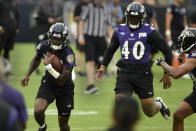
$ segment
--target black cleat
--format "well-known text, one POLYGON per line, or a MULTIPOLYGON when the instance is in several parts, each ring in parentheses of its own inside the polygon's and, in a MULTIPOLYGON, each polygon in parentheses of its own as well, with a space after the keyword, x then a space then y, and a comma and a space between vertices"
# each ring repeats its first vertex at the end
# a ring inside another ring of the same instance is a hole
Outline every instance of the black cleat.
POLYGON ((44 128, 39 128, 38 131, 46 131, 47 127, 46 123, 44 128))
POLYGON ((165 120, 169 120, 170 116, 170 111, 168 107, 167 106, 160 97, 158 97, 154 100, 157 102, 160 102, 162 106, 160 110, 161 113, 165 120))
POLYGON ((99 92, 98 88, 93 85, 89 85, 84 92, 84 94, 99 94, 99 92))

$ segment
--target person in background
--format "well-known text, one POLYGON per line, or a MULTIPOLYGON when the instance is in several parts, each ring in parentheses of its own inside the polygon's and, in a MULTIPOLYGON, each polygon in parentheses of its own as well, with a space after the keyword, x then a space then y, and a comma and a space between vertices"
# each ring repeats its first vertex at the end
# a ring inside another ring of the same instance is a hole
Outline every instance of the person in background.
POLYGON ((26 129, 27 120, 28 118, 27 111, 25 103, 24 98, 21 92, 20 92, 16 89, 5 83, 5 81, 7 78, 7 72, 9 72, 9 68, 6 68, 8 63, 7 62, 3 57, 0 57, 0 92, 0 98, 4 100, 6 102, 16 110, 18 115, 18 120, 23 131, 24 130, 26 129))
POLYGON ((134 99, 131 97, 121 96, 123 97, 119 97, 115 102, 115 103, 112 115, 113 121, 113 126, 107 131, 134 131, 135 126, 137 122, 139 119, 139 109, 138 104, 135 99, 134 99))
MULTIPOLYGON (((10 51, 13 49, 15 41, 16 36, 19 32, 19 14, 18 10, 17 3, 12 0, 0 0, 0 35, 0 54, 2 50, 4 51, 3 54, 3 56, 6 60, 8 64, 6 65, 11 69, 11 65, 9 61, 10 59, 10 51)), ((9 76, 12 76, 11 70, 8 73, 9 76)))
POLYGON ((111 10, 112 20, 112 26, 114 29, 117 28, 118 24, 121 24, 123 20, 124 14, 123 16, 123 11, 120 5, 120 0, 112 0, 109 4, 110 12, 111 10))
POLYGON ((154 6, 156 5, 156 1, 154 0, 146 0, 146 1, 149 5, 154 6))
MULTIPOLYGON (((78 73, 77 74, 82 77, 83 76, 85 76, 85 73, 82 72, 82 67, 83 63, 84 59, 83 61, 85 49, 85 45, 80 45, 78 41, 78 37, 79 31, 78 33, 79 29, 77 28, 77 36, 76 41, 78 53, 77 51, 77 69, 78 73)), ((82 0, 76 7, 74 11, 74 21, 77 22, 77 26, 78 26, 79 20, 80 22, 80 17, 82 10, 83 10, 87 7, 88 3, 92 0, 82 0)))
MULTIPOLYGON (((166 38, 168 42, 168 45, 172 48, 173 52, 173 66, 176 67, 180 65, 180 62, 178 60, 179 55, 176 51, 176 44, 178 37, 180 34, 184 29, 184 28, 188 26, 187 21, 186 10, 183 5, 184 4, 184 0, 174 0, 174 3, 170 5, 167 7, 165 15, 165 32, 166 38)), ((183 57, 184 61, 186 58, 187 57, 183 55, 179 57, 183 57)), ((185 77, 187 77, 186 75, 185 77)))
MULTIPOLYGON (((112 26, 113 30, 118 27, 119 24, 122 24, 124 16, 120 1, 121 0, 104 0, 104 6, 106 6, 106 9, 107 7, 109 13, 111 14, 112 18, 112 26)), ((111 63, 111 72, 109 72, 113 75, 115 74, 117 70, 116 65, 116 55, 114 55, 112 60, 111 63)), ((111 39, 110 35, 106 36, 107 47, 108 46, 109 46, 111 39)), ((104 75, 106 76, 110 76, 107 72, 107 70, 104 75)))
POLYGON ((193 12, 192 13, 190 17, 190 27, 196 28, 196 10, 193 12))
POLYGON ((107 48, 105 37, 108 33, 110 36, 112 31, 111 22, 111 15, 108 11, 103 4, 103 0, 94 0, 93 2, 88 4, 87 8, 85 8, 82 12, 80 16, 79 27, 79 32, 78 41, 80 45, 85 45, 86 64, 86 68, 87 76, 88 81, 86 90, 83 92, 86 94, 93 94, 98 93, 98 89, 94 84, 95 75, 96 69, 96 64, 99 67, 103 59, 104 53, 107 48))
POLYGON ((18 116, 17 112, 14 108, 9 105, 4 101, 0 98, 0 127, 1 131, 22 131, 21 126, 18 121, 18 116))

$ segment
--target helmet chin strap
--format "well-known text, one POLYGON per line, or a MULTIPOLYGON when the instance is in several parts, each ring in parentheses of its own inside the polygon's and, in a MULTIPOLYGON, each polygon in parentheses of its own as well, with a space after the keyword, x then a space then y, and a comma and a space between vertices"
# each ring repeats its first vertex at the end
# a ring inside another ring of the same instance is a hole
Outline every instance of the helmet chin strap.
POLYGON ((61 50, 62 49, 62 45, 59 46, 51 44, 51 48, 55 50, 61 50))
POLYGON ((135 25, 129 24, 129 26, 131 29, 135 29, 139 28, 139 26, 140 24, 135 25))

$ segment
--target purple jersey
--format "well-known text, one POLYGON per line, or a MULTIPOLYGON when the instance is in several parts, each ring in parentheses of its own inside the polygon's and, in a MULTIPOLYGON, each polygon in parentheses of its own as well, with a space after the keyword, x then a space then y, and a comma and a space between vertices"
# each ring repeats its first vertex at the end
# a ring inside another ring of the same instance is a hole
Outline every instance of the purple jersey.
POLYGON ((16 109, 18 113, 19 119, 22 122, 26 122, 28 118, 27 113, 27 112, 23 96, 19 91, 3 82, 1 82, 2 91, 1 94, 2 98, 9 104, 16 109))
MULTIPOLYGON (((194 88, 196 89, 196 68, 195 68, 190 72, 189 73, 189 74, 194 84, 194 88)), ((196 51, 192 51, 189 55, 188 58, 196 58, 196 51)))
POLYGON ((156 29, 154 28, 153 28, 152 24, 145 24, 140 28, 132 32, 129 27, 125 24, 121 24, 116 31, 117 31, 119 41, 120 45, 121 55, 121 59, 122 61, 127 60, 134 63, 145 63, 149 62, 150 58, 150 53, 151 47, 150 43, 147 42, 148 35, 156 29))
MULTIPOLYGON (((75 55, 72 49, 67 44, 63 49, 59 50, 59 53, 55 55, 60 59, 61 64, 66 67, 72 67, 76 66, 75 59, 75 55)), ((42 41, 37 47, 36 52, 37 50, 37 56, 42 57, 44 59, 46 54, 48 53, 46 52, 52 52, 52 48, 51 50, 50 45, 48 41, 42 41)), ((44 76, 43 75, 44 80, 52 85, 54 86, 52 87, 60 87, 56 85, 56 80, 47 70, 44 76)), ((69 79, 66 83, 66 84, 62 86, 60 86, 64 88, 65 86, 68 87, 74 87, 74 84, 72 78, 72 74, 70 74, 70 78, 69 79)))

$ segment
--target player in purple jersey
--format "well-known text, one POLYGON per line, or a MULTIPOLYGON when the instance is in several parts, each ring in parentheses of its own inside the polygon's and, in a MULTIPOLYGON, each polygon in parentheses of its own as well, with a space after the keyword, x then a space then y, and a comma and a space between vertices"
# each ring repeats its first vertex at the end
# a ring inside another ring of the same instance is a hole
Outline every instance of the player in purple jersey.
POLYGON ((16 89, 7 84, 3 81, 7 76, 6 74, 8 71, 6 67, 7 62, 2 56, 0 59, 0 100, 1 98, 17 111, 18 115, 18 119, 21 126, 23 130, 26 128, 26 124, 28 116, 27 117, 27 112, 25 103, 24 98, 21 92, 20 92, 16 89))
POLYGON ((164 58, 158 58, 156 61, 157 65, 162 66, 165 71, 171 76, 175 79, 177 79, 184 75, 185 74, 189 73, 190 76, 193 82, 193 90, 191 94, 185 98, 173 115, 174 119, 173 127, 173 131, 184 131, 184 119, 196 112, 196 28, 188 28, 184 30, 178 38, 177 47, 177 48, 181 54, 182 53, 189 54, 188 59, 185 63, 176 68, 168 65, 164 58))
POLYGON ((74 84, 72 78, 72 71, 74 66, 76 66, 75 61, 75 57, 74 53, 71 48, 71 47, 68 46, 69 37, 68 36, 68 28, 62 23, 54 23, 50 28, 48 32, 48 34, 49 40, 45 41, 42 41, 37 47, 37 52, 33 59, 27 72, 25 76, 21 81, 22 86, 27 87, 30 76, 35 69, 40 65, 42 58, 44 59, 44 63, 46 71, 44 76, 42 78, 41 84, 35 101, 35 105, 34 114, 36 122, 38 123, 40 127, 39 127, 38 131, 46 131, 47 126, 45 122, 45 112, 49 104, 50 105, 55 99, 56 101, 56 105, 58 112, 58 116, 59 126, 61 131, 70 131, 70 128, 68 123, 71 113, 71 111, 74 107, 73 96, 74 98, 74 84), (59 59, 62 65, 62 71, 60 72, 56 71, 53 67, 51 63, 52 63, 53 56, 48 56, 49 52, 55 54, 59 59))
MULTIPOLYGON (((159 110, 165 119, 169 119, 170 115, 170 111, 169 110, 161 98, 158 96, 154 102, 153 79, 153 75, 151 71, 151 67, 153 63, 150 59, 150 54, 151 46, 154 45, 159 48, 166 58, 166 61, 171 64, 172 55, 171 50, 167 44, 165 40, 155 28, 150 24, 144 23, 145 15, 145 9, 143 5, 137 2, 133 2, 127 6, 127 8, 125 12, 126 22, 125 24, 122 24, 114 31, 110 45, 105 54, 103 62, 100 68, 97 73, 96 79, 100 82, 105 70, 111 60, 114 53, 120 47, 121 54, 121 58, 117 64, 118 67, 116 87, 115 89, 116 97, 117 98, 122 95, 131 96, 135 92, 139 97, 141 101, 143 112, 149 117, 153 117, 159 110)), ((170 88, 171 84, 170 78, 168 74, 164 74, 161 80, 164 84, 164 88, 170 88)))

